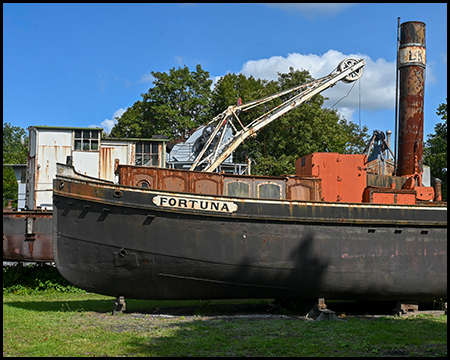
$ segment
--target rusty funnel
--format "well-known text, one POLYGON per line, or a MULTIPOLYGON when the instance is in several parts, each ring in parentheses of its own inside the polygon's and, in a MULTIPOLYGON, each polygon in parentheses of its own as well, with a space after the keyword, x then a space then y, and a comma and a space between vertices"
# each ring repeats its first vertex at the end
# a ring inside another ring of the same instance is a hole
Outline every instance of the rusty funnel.
POLYGON ((417 176, 420 180, 420 175, 423 170, 423 140, 424 118, 424 76, 426 59, 425 34, 425 23, 417 21, 412 21, 401 24, 398 64, 400 74, 399 117, 398 152, 398 163, 396 176, 417 176))

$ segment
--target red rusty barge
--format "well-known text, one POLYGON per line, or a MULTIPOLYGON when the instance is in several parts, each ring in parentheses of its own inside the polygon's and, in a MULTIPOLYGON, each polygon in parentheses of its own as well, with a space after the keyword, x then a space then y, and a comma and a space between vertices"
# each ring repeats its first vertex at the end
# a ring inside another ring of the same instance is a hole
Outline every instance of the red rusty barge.
POLYGON ((41 262, 53 262, 52 239, 52 234, 53 212, 46 210, 28 210, 18 211, 15 209, 7 208, 3 210, 3 261, 10 261, 41 262))

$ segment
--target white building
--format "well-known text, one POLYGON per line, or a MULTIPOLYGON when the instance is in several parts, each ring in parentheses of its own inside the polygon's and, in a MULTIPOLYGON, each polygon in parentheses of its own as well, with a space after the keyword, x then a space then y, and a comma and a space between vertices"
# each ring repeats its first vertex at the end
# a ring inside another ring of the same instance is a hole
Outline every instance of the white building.
POLYGON ((55 127, 49 126, 30 126, 29 131, 29 150, 26 171, 26 191, 25 208, 30 210, 43 209, 52 210, 52 194, 53 180, 56 174, 56 163, 66 163, 69 156, 76 171, 80 173, 98 178, 115 181, 114 170, 115 159, 119 159, 119 164, 166 167, 166 146, 167 138, 155 136, 149 139, 138 139, 102 138, 102 128, 55 127))

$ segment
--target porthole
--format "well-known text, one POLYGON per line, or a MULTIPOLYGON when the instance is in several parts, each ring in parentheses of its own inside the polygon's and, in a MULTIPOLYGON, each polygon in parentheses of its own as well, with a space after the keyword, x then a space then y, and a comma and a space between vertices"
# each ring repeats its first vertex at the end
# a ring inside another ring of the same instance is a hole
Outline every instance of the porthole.
POLYGON ((143 180, 138 183, 138 187, 143 188, 148 188, 150 187, 148 182, 144 180, 143 180))

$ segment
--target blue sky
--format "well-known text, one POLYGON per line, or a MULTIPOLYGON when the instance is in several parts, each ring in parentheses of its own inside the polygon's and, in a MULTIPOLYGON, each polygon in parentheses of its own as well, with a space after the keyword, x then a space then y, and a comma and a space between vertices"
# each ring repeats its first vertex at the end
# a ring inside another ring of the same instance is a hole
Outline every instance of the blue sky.
MULTIPOLYGON (((33 125, 64 126, 101 126, 108 132, 114 123, 114 117, 119 116, 153 86, 151 71, 167 72, 172 68, 187 66, 193 71, 198 63, 215 80, 230 72, 272 80, 277 79, 277 72, 287 73, 290 67, 309 70, 314 77, 325 76, 346 57, 364 58, 366 62, 363 76, 350 93, 335 106, 345 119, 368 126, 369 131, 395 129, 395 66, 397 39, 397 21, 423 21, 426 25, 426 51, 427 61, 425 95, 425 138, 441 120, 436 114, 436 108, 447 99, 447 4, 443 3, 364 3, 336 4, 230 3, 72 4, 18 4, 3 4, 3 121, 24 128, 33 125)), ((330 98, 324 106, 331 107, 348 93, 352 85, 341 83, 321 94, 330 98)))

